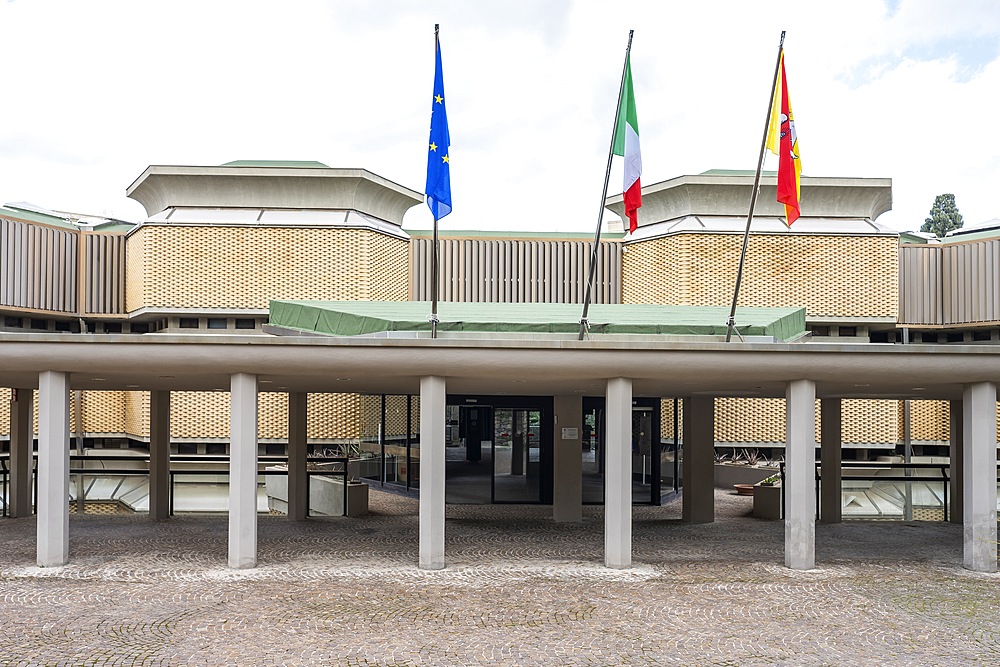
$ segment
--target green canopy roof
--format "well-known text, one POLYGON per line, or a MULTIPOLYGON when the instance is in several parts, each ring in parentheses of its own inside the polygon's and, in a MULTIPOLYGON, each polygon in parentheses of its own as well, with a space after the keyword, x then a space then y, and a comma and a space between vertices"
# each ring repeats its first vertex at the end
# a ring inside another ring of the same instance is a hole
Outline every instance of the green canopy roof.
MULTIPOLYGON (((270 301, 269 324, 284 329, 338 336, 354 336, 403 331, 412 332, 430 331, 431 302, 327 301, 270 301)), ((569 334, 578 333, 582 304, 520 303, 476 303, 438 302, 439 332, 492 332, 508 334, 569 334)), ((695 307, 630 304, 615 305, 593 304, 588 315, 591 335, 610 334, 633 334, 687 336, 725 336, 729 309, 724 307, 695 307)), ((805 333, 805 308, 743 308, 736 313, 740 333, 745 336, 768 336, 785 342, 805 333)))

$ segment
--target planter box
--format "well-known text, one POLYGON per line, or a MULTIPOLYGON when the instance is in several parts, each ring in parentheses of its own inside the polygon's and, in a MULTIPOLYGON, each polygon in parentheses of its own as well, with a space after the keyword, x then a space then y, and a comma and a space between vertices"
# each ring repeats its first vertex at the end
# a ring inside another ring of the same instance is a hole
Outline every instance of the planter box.
MULTIPOLYGON (((317 516, 344 516, 344 483, 341 478, 312 475, 309 481, 309 514, 317 516)), ((266 489, 269 509, 287 514, 288 504, 288 476, 266 475, 266 489)), ((366 515, 368 511, 368 485, 363 482, 348 482, 347 491, 347 516, 355 517, 366 515)), ((285 466, 270 466, 265 470, 286 470, 285 466)))
POLYGON ((757 484, 754 486, 753 499, 753 516, 757 518, 774 520, 781 518, 781 485, 777 485, 765 486, 757 484))
POLYGON ((714 480, 715 486, 730 489, 736 484, 755 484, 770 476, 778 473, 778 469, 773 467, 755 467, 747 465, 715 464, 714 473, 714 480))

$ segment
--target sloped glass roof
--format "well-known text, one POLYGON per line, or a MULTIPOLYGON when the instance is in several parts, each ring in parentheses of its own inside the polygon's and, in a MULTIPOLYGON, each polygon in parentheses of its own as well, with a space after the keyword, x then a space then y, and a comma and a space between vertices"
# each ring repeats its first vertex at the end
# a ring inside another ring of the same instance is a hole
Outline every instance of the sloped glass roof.
MULTIPOLYGON (((427 301, 394 302, 372 301, 278 301, 270 301, 269 325, 290 331, 338 336, 357 336, 383 334, 390 332, 430 332, 431 303, 427 301)), ((582 304, 526 303, 476 303, 438 302, 438 332, 489 333, 523 338, 535 334, 579 334, 582 304)), ((634 334, 665 336, 725 336, 729 311, 728 307, 699 307, 629 304, 594 304, 588 309, 589 335, 634 334)), ((804 308, 743 308, 736 313, 740 334, 746 336, 765 336, 781 341, 791 341, 806 332, 804 308)))

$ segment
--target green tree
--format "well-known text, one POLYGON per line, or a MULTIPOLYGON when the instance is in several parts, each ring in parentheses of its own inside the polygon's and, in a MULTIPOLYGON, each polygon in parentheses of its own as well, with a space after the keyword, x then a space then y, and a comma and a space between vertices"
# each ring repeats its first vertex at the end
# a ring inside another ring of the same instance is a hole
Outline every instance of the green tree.
POLYGON ((939 237, 944 237, 949 231, 960 229, 963 225, 963 217, 956 206, 954 194, 947 193, 938 195, 935 200, 927 218, 921 228, 921 232, 930 232, 939 237))

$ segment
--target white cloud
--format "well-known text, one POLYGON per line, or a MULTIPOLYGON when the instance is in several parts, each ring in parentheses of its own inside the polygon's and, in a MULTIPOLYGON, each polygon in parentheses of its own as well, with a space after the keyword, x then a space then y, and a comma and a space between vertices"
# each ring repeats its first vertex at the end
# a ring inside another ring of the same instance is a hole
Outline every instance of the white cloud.
MULTIPOLYGON (((918 227, 937 193, 952 192, 969 223, 1000 216, 992 185, 1000 174, 995 91, 1000 90, 1000 2, 902 1, 891 8, 873 1, 795 4, 784 2, 450 2, 311 2, 12 2, 0 5, 5 34, 7 102, 0 113, 0 199, 139 219, 143 210, 123 192, 148 164, 217 164, 236 159, 315 159, 334 166, 364 167, 418 191, 423 186, 433 60, 433 25, 440 22, 452 139, 454 211, 443 223, 446 228, 592 230, 596 218, 627 31, 634 27, 633 64, 646 184, 711 168, 754 168, 779 34, 786 28, 787 67, 807 175, 892 177, 895 209, 881 220, 901 229, 918 227)), ((421 206, 407 214, 407 225, 427 226, 431 215, 421 206)), ((616 163, 609 192, 620 192, 621 166, 616 163)))

